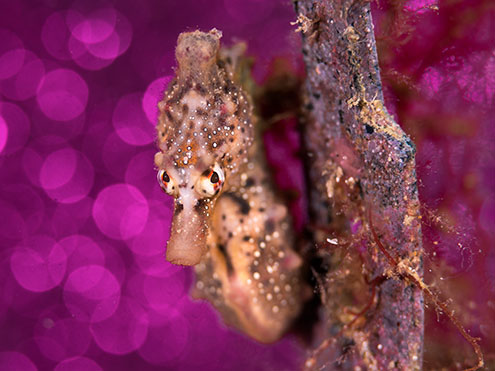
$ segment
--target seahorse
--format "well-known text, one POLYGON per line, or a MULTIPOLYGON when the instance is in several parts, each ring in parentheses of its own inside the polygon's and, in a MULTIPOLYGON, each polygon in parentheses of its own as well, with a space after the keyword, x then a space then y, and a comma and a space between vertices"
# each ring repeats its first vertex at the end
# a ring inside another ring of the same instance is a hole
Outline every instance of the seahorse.
POLYGON ((277 196, 265 159, 261 137, 249 92, 241 85, 239 69, 243 48, 240 44, 230 49, 220 49, 221 32, 215 29, 206 33, 198 31, 179 34, 176 50, 177 67, 176 74, 158 105, 160 114, 157 126, 157 143, 160 151, 155 155, 158 181, 163 190, 175 198, 173 219, 166 254, 167 260, 174 264, 195 266, 196 282, 193 296, 206 299, 214 305, 227 323, 239 329, 260 342, 273 342, 284 334, 301 311, 303 291, 301 276, 302 259, 294 249, 294 235, 288 208, 277 196))

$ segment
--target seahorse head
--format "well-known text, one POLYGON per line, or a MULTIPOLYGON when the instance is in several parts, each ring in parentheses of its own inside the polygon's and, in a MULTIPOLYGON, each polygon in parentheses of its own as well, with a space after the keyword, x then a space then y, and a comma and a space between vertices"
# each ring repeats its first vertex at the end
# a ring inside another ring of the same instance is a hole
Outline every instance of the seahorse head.
POLYGON ((206 237, 210 223, 209 219, 217 198, 222 192, 238 183, 238 175, 243 166, 247 166, 249 149, 253 140, 253 129, 251 119, 251 105, 241 87, 232 81, 233 76, 226 68, 227 62, 219 58, 219 40, 222 34, 215 29, 207 33, 197 31, 189 33, 183 33, 179 36, 176 51, 178 66, 175 79, 171 83, 162 100, 158 105, 160 113, 157 128, 159 152, 155 156, 155 163, 158 168, 158 180, 163 190, 175 198, 175 205, 170 238, 167 247, 167 260, 175 264, 193 265, 198 264, 206 249, 206 237))

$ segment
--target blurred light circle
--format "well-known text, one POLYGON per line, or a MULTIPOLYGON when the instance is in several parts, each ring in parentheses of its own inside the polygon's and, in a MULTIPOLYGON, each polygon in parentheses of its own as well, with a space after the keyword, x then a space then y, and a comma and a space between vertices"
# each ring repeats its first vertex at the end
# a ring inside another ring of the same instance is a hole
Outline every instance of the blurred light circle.
MULTIPOLYGON (((138 255, 134 256, 134 261, 137 265, 140 271, 145 275, 150 276, 164 278, 168 277, 172 275, 185 269, 184 267, 169 263, 164 257, 164 251, 162 253, 150 256, 138 255)), ((164 248, 165 251, 165 245, 164 248)))
POLYGON ((137 188, 131 185, 121 184, 114 184, 103 189, 98 195, 94 203, 92 213, 96 224, 102 233, 111 238, 119 240, 122 239, 128 239, 137 235, 144 229, 148 218, 149 210, 148 202, 137 188))
POLYGON ((91 324, 90 330, 97 345, 104 351, 108 353, 121 355, 129 353, 139 349, 144 342, 147 336, 149 323, 146 311, 142 308, 138 302, 130 298, 123 298, 117 310, 113 316, 101 322, 91 324))
MULTIPOLYGON (((72 35, 69 37, 68 44, 68 49, 72 56, 73 56, 74 62, 78 63, 77 62, 77 58, 78 59, 82 57, 86 54, 89 54, 85 44, 73 36, 72 35)), ((98 69, 96 68, 90 68, 93 69, 98 69)), ((68 11, 71 12, 73 11, 68 11)))
POLYGON ((64 148, 50 154, 43 163, 40 173, 40 184, 48 195, 51 198, 63 203, 73 203, 81 200, 88 194, 93 185, 94 179, 94 170, 92 165, 86 157, 82 153, 71 148, 64 148))
POLYGON ((23 242, 22 245, 18 246, 11 256, 10 262, 11 270, 19 285, 27 290, 35 292, 42 292, 47 291, 59 285, 65 275, 66 267, 67 257, 62 247, 54 240, 47 236, 39 235, 31 237, 23 242))
MULTIPOLYGON (((3 319, 7 321, 11 318, 8 311, 10 310, 14 313, 20 313, 25 318, 36 319, 39 315, 39 308, 33 308, 32 304, 35 299, 40 297, 39 293, 35 292, 29 291, 20 286, 12 272, 10 261, 12 254, 15 251, 16 247, 12 248, 0 249, 0 281, 2 284, 2 288, 0 291, 0 304, 5 306, 7 317, 3 319)), ((18 329, 21 331, 28 331, 27 335, 31 335, 31 328, 27 329, 18 329)), ((2 317, 0 318, 0 325, 2 321, 2 317)), ((55 292, 54 289, 51 293, 55 292)))
POLYGON ((43 25, 41 32, 41 39, 46 50, 54 57, 60 60, 71 60, 73 57, 68 49, 68 41, 71 34, 66 22, 66 11, 59 11, 61 12, 56 12, 47 17, 43 25))
MULTIPOLYGON (((45 211, 46 207, 44 202, 38 193, 37 190, 30 186, 23 183, 16 183, 13 181, 8 184, 0 185, 0 193, 5 200, 9 200, 8 202, 13 205, 24 221, 26 225, 26 231, 29 235, 34 233, 41 225, 44 221, 46 216, 45 211)), ((12 226, 5 218, 2 223, 12 226)), ((13 233, 12 229, 9 233, 13 233)), ((9 215, 7 214, 0 214, 1 215, 9 215)))
POLYGON ((77 117, 83 113, 86 107, 88 99, 88 87, 85 81, 80 75, 73 71, 68 69, 58 69, 48 72, 42 79, 37 92, 37 102, 43 112, 48 118, 59 121, 68 121, 77 117))
POLYGON ((121 254, 125 249, 124 243, 120 241, 115 243, 117 247, 113 244, 109 244, 107 241, 108 239, 101 235, 101 239, 98 242, 105 256, 105 267, 110 270, 122 287, 123 283, 124 284, 128 270, 129 265, 132 263, 132 257, 127 254, 121 254), (125 256, 125 261, 123 256, 123 255, 125 256))
POLYGON ((164 318, 164 324, 156 327, 150 327, 146 340, 138 351, 141 357, 150 363, 158 365, 164 365, 176 361, 181 355, 186 347, 189 336, 189 321, 175 309, 171 309, 164 318))
POLYGON ((103 8, 97 10, 86 16, 77 11, 73 10, 67 13, 66 22, 73 36, 82 43, 89 44, 101 42, 110 36, 114 31, 117 18, 116 12, 114 8, 103 8))
POLYGON ((76 358, 71 358, 63 361, 56 365, 54 371, 104 371, 96 362, 91 359, 84 357, 74 357, 76 358))
POLYGON ((11 154, 24 147, 29 137, 31 126, 29 119, 22 109, 18 106, 12 103, 4 102, 0 102, 0 128, 3 124, 5 128, 3 130, 6 136, 0 137, 0 144, 4 141, 0 155, 6 155, 11 154))
POLYGON ((30 51, 26 51, 24 62, 18 73, 14 76, 1 82, 0 87, 1 93, 11 100, 25 100, 34 96, 35 96, 38 86, 45 73, 45 68, 43 63, 35 54, 30 51))
POLYGON ((64 286, 64 291, 63 296, 65 305, 76 319, 85 322, 96 322, 105 320, 114 314, 120 301, 120 284, 112 273, 104 267, 96 265, 87 265, 79 268, 70 273, 64 286))
POLYGON ((0 370, 5 371, 37 371, 37 367, 35 365, 27 356, 22 353, 15 351, 5 351, 0 353, 0 370))
MULTIPOLYGON (((154 168, 154 155, 157 151, 154 149, 149 149, 139 153, 130 160, 125 171, 125 182, 133 185, 140 189, 148 199, 154 188, 158 186, 156 179, 156 171, 154 168)), ((165 194, 163 198, 166 198, 165 194)))
MULTIPOLYGON (((48 134, 39 136, 35 135, 31 135, 31 140, 29 144, 23 153, 29 152, 33 152, 37 155, 32 156, 28 156, 29 160, 33 160, 34 164, 26 168, 25 171, 29 170, 27 169, 33 170, 33 173, 37 173, 37 176, 34 182, 38 187, 41 187, 40 184, 39 174, 44 161, 50 154, 58 150, 69 148, 68 139, 60 136, 48 134)), ((33 177, 33 174, 29 175, 33 177)))
POLYGON ((8 127, 6 123, 3 119, 4 118, 0 117, 0 154, 1 154, 7 142, 8 134, 8 127))
POLYGON ((154 201, 149 201, 150 209, 149 218, 144 230, 134 238, 126 242, 134 253, 134 261, 142 272, 147 275, 164 278, 169 276, 177 272, 184 270, 184 267, 171 264, 163 258, 166 248, 167 241, 169 237, 173 208, 171 197, 165 196, 164 202, 154 201))
POLYGON ((76 167, 77 157, 75 150, 67 148, 52 153, 46 158, 41 168, 40 177, 40 184, 45 190, 55 189, 67 184, 74 175, 76 167))
POLYGON ((117 137, 113 130, 113 126, 108 124, 108 116, 105 122, 93 116, 98 115, 105 115, 109 116, 108 112, 112 110, 106 106, 108 105, 104 105, 97 110, 102 110, 102 113, 91 113, 92 119, 88 121, 83 134, 82 132, 81 143, 81 149, 88 157, 95 166, 100 167, 102 173, 108 174, 108 170, 103 167, 105 147, 105 142, 110 135, 117 137))
POLYGON ((169 75, 155 80, 149 84, 144 94, 142 101, 142 107, 149 121, 155 126, 158 121, 158 117, 159 113, 157 105, 159 101, 163 100, 164 93, 173 77, 174 76, 169 75))
POLYGON ((112 63, 116 58, 124 53, 130 46, 132 39, 132 26, 125 16, 114 9, 106 8, 86 16, 74 10, 68 11, 67 16, 68 22, 71 24, 72 34, 68 42, 68 48, 72 55, 75 63, 81 67, 90 70, 98 70, 106 67, 112 63))
MULTIPOLYGON (((171 318, 173 318, 177 311, 176 307, 185 299, 181 299, 181 300, 169 306, 160 308, 160 311, 157 311, 149 307, 147 311, 149 318, 150 328, 154 328, 161 327, 168 324, 171 318)), ((144 302, 143 301, 142 297, 136 296, 140 302, 144 302)))
MULTIPOLYGON (((103 142, 101 146, 101 153, 100 155, 105 166, 106 173, 111 174, 116 179, 121 182, 123 182, 125 177, 126 171, 129 165, 129 163, 136 154, 140 148, 131 145, 123 141, 118 134, 112 131, 103 142)), ((156 182, 156 178, 155 176, 154 182, 156 182)))
POLYGON ((116 33, 112 33, 105 39, 95 44, 86 44, 85 46, 87 51, 94 56, 100 59, 107 60, 113 60, 117 57, 119 53, 120 39, 116 33))
POLYGON ((81 267, 90 265, 103 266, 105 261, 105 257, 103 251, 93 239, 85 235, 75 234, 62 239, 58 242, 61 247, 63 247, 68 258, 67 263, 67 272, 70 273, 81 267))
POLYGON ((89 52, 86 45, 82 43, 78 40, 71 36, 69 40, 68 45, 69 50, 74 57, 74 61, 78 66, 87 70, 93 71, 100 70, 107 67, 113 63, 114 59, 106 59, 100 58, 95 56, 89 52))
POLYGON ((172 306, 185 295, 186 289, 186 275, 184 269, 167 277, 166 280, 160 277, 148 276, 144 278, 143 285, 143 292, 147 301, 149 306, 159 313, 163 310, 167 311, 170 306, 172 306), (167 284, 163 284, 165 280, 167 284))
POLYGON ((93 55, 100 58, 113 60, 127 51, 131 43, 133 33, 131 24, 123 14, 115 11, 116 15, 115 16, 118 20, 115 25, 115 29, 104 39, 94 43, 87 43, 85 44, 88 51, 93 55))
POLYGON ((6 29, 0 28, 0 80, 6 79, 11 77, 18 73, 24 63, 25 51, 24 46, 20 38, 12 32, 6 29))
POLYGON ((134 253, 145 256, 163 256, 169 235, 170 226, 169 222, 156 219, 149 218, 142 232, 127 243, 134 253))
POLYGON ((34 185, 39 187, 39 175, 40 171, 43 161, 42 157, 38 153, 38 152, 31 148, 26 148, 22 153, 22 167, 24 174, 29 181, 34 185))
POLYGON ((141 105, 141 93, 133 93, 120 98, 113 113, 113 119, 112 119, 116 132, 123 141, 129 144, 138 146, 152 143, 155 138, 155 129, 146 118, 141 105))
POLYGON ((54 361, 59 362, 67 358, 82 355, 88 350, 91 340, 91 335, 87 324, 83 323, 71 318, 60 318, 50 311, 46 311, 40 315, 37 325, 34 330, 34 339, 39 348, 40 352, 47 358, 54 361))

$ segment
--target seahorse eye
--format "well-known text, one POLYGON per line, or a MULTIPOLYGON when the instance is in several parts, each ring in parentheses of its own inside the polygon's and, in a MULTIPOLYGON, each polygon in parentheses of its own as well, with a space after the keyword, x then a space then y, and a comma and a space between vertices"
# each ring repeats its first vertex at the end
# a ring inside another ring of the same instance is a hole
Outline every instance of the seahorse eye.
POLYGON ((170 177, 165 170, 161 169, 157 174, 157 179, 159 184, 163 191, 172 196, 176 195, 177 189, 175 182, 170 178, 170 177))
POLYGON ((206 197, 212 197, 218 194, 224 183, 225 179, 224 172, 217 163, 211 168, 210 168, 203 172, 203 173, 198 180, 195 189, 201 196, 206 197))
POLYGON ((214 171, 212 171, 212 173, 210 177, 210 182, 214 184, 214 183, 218 183, 220 180, 218 173, 214 171))

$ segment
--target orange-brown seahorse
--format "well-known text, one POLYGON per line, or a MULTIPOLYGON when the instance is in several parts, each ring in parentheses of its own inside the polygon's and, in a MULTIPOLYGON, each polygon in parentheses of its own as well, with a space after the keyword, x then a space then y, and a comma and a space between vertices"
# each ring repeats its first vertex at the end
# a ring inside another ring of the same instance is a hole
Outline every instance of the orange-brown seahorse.
POLYGON ((265 161, 259 130, 255 130, 255 118, 250 97, 240 84, 236 69, 242 47, 220 50, 221 32, 214 29, 207 33, 198 31, 180 34, 175 54, 179 65, 175 76, 159 105, 160 114, 157 129, 159 151, 155 156, 155 163, 158 168, 158 180, 164 191, 175 198, 174 214, 167 249, 167 260, 174 264, 195 265, 196 275, 195 296, 207 299, 219 310, 225 321, 261 342, 273 342, 283 335, 300 311, 302 306, 301 257, 293 250, 294 238, 290 216, 287 207, 279 200, 273 187, 265 161))

